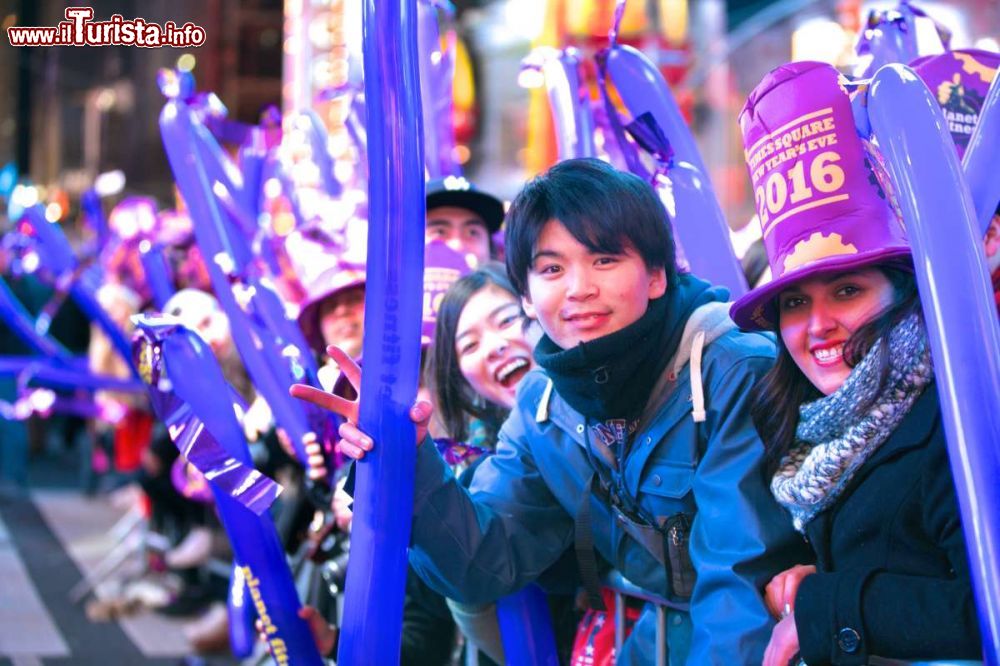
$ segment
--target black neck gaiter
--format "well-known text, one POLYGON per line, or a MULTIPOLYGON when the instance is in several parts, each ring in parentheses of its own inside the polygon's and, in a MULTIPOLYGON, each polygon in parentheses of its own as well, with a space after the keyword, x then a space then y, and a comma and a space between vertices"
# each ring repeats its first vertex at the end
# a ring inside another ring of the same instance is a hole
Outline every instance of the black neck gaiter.
POLYGON ((559 347, 547 335, 542 338, 534 352, 535 359, 553 380, 555 390, 573 408, 590 421, 604 422, 610 419, 624 419, 628 421, 638 418, 658 378, 679 344, 686 321, 695 308, 705 303, 726 298, 725 290, 712 288, 708 283, 688 274, 680 276, 674 285, 663 297, 650 301, 646 313, 634 323, 609 335, 566 349, 559 347))

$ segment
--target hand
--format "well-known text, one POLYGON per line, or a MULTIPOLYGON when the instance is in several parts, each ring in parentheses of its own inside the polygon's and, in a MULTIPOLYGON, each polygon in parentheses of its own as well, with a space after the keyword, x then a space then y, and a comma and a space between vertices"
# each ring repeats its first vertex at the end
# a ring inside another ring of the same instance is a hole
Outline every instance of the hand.
POLYGON ((306 605, 300 608, 297 615, 306 622, 312 634, 319 652, 321 656, 330 655, 336 647, 339 636, 339 632, 338 628, 328 623, 314 607, 306 605))
MULTIPOLYGON (((290 389, 291 395, 338 414, 346 420, 337 431, 342 439, 337 442, 337 449, 345 455, 356 460, 362 460, 366 453, 372 450, 374 443, 370 437, 357 428, 358 412, 358 400, 352 401, 303 384, 295 384, 290 389)), ((340 368, 348 380, 360 396, 361 375, 360 368, 344 351, 335 346, 329 346, 326 351, 330 357, 340 368)), ((410 410, 409 416, 416 426, 416 444, 420 444, 426 436, 429 422, 433 411, 431 405, 424 401, 418 401, 410 410)))
POLYGON ((795 600, 800 583, 805 577, 816 573, 816 567, 812 565, 801 565, 796 565, 774 577, 765 588, 765 602, 770 613, 777 619, 783 618, 794 611, 795 600))
POLYGON ((351 528, 353 513, 351 506, 354 500, 345 492, 346 477, 336 485, 332 501, 332 510, 335 522, 339 530, 345 533, 349 533, 351 528))
MULTIPOLYGON (((298 616, 307 623, 317 648, 321 656, 326 656, 331 654, 336 646, 339 636, 338 628, 329 624, 325 620, 314 607, 306 605, 299 609, 298 616)), ((267 647, 270 654, 270 648, 267 635, 264 631, 262 622, 258 619, 255 623, 259 638, 267 647)))
POLYGON ((791 666, 793 658, 798 662, 799 643, 795 621, 794 613, 788 615, 777 624, 772 632, 771 638, 764 654, 763 666, 791 666))
POLYGON ((303 438, 304 450, 307 456, 306 465, 307 477, 313 481, 320 481, 327 477, 328 472, 322 446, 313 432, 308 432, 303 438))
POLYGON ((276 437, 281 448, 288 456, 294 460, 298 457, 291 439, 287 432, 279 426, 275 428, 276 437))

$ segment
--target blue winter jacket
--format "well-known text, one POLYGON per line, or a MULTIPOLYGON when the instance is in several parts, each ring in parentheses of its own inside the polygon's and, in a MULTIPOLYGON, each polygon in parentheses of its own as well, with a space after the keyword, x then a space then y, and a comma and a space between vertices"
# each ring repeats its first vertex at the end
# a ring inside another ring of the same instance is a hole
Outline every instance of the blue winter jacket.
MULTIPOLYGON (((667 647, 670 665, 760 664, 774 622, 765 609, 761 592, 771 577, 807 556, 804 544, 770 494, 762 470, 763 448, 749 417, 749 390, 773 363, 774 345, 767 335, 737 332, 731 323, 709 332, 709 343, 693 364, 701 366, 693 393, 686 351, 701 318, 696 310, 684 332, 680 362, 669 364, 659 387, 662 403, 637 431, 622 471, 628 492, 654 517, 669 517, 681 512, 693 514, 689 550, 697 576, 689 604, 677 600, 668 613, 667 647), (704 395, 703 422, 693 419, 692 404, 699 406, 704 395)), ((479 466, 469 491, 459 485, 432 445, 422 444, 417 455, 411 563, 433 588, 449 598, 468 603, 487 602, 523 587, 552 565, 574 541, 574 520, 593 469, 584 449, 584 418, 561 399, 543 371, 536 368, 519 385, 516 406, 501 430, 496 453, 479 466)), ((607 506, 592 497, 591 510, 594 544, 602 556, 634 583, 662 597, 673 598, 664 566, 619 527, 607 506)), ((618 664, 652 663, 656 617, 647 607, 624 647, 618 664)))

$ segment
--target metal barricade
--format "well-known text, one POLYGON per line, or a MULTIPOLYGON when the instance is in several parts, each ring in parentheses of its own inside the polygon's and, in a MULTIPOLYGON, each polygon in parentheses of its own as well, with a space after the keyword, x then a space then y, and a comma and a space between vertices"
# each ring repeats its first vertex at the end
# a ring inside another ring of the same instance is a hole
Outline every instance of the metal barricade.
POLYGON ((667 666, 666 628, 667 622, 666 612, 669 607, 686 611, 686 606, 683 607, 635 585, 627 579, 618 571, 612 571, 605 577, 604 584, 613 591, 615 599, 614 617, 615 621, 615 653, 620 654, 624 642, 625 618, 625 597, 632 597, 653 604, 656 610, 656 639, 655 666, 667 666))
MULTIPOLYGON (((613 591, 615 599, 614 617, 615 625, 615 653, 620 654, 624 642, 626 597, 632 597, 653 604, 656 610, 656 639, 655 666, 667 666, 667 653, 666 634, 668 609, 687 610, 686 605, 680 605, 637 586, 627 579, 619 571, 612 571, 604 578, 604 584, 613 591)), ((983 661, 962 660, 908 661, 871 656, 868 662, 868 666, 983 666, 983 661)))

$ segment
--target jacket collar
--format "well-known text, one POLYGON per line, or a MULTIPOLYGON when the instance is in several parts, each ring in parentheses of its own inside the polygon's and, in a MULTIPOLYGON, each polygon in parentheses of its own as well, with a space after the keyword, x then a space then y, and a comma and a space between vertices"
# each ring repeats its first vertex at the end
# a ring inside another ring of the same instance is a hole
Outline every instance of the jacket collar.
POLYGON ((923 445, 927 440, 940 419, 940 404, 935 382, 931 382, 913 405, 908 413, 886 441, 859 470, 859 477, 867 475, 866 468, 870 470, 880 461, 908 449, 923 445))
MULTIPOLYGON (((625 460, 624 469, 619 470, 628 492, 634 497, 637 493, 642 470, 650 456, 663 438, 680 421, 691 416, 691 404, 677 406, 678 401, 690 401, 690 394, 685 391, 678 391, 676 387, 686 385, 689 378, 689 366, 684 366, 678 376, 665 377, 670 371, 669 366, 664 371, 664 384, 659 387, 666 397, 660 402, 650 421, 643 424, 636 433, 625 460)), ((565 433, 583 449, 587 446, 585 438, 586 419, 563 400, 554 389, 554 383, 549 378, 534 405, 536 422, 540 425, 547 423, 553 424, 565 433)), ((693 460, 690 453, 678 450, 677 455, 685 456, 685 463, 693 460)))
POLYGON ((554 384, 551 378, 546 377, 546 384, 535 407, 535 421, 540 424, 551 422, 565 432, 581 446, 585 446, 584 432, 586 420, 583 416, 558 396, 554 389, 554 384))

